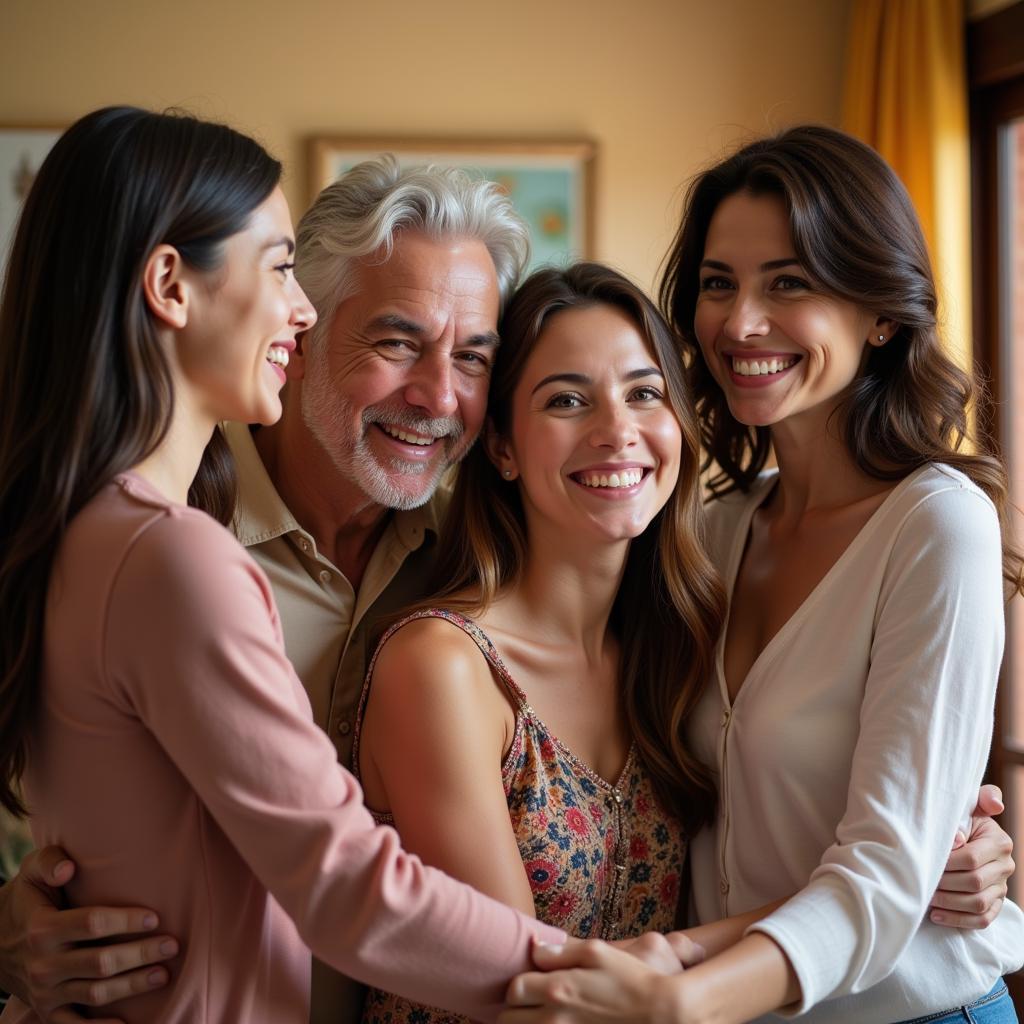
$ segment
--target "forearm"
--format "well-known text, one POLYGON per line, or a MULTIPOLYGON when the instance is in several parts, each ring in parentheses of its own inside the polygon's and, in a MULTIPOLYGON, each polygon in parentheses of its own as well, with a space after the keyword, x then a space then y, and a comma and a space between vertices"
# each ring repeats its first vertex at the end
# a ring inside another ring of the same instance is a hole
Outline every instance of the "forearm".
POLYGON ((784 900, 777 900, 747 913, 733 916, 722 920, 685 929, 681 933, 705 950, 708 958, 718 955, 741 941, 747 929, 783 904, 784 900))
POLYGON ((666 981, 675 989, 674 1024, 739 1024, 797 1001, 800 996, 800 986, 791 964, 779 946, 767 936, 755 933, 747 936, 717 956, 666 981))

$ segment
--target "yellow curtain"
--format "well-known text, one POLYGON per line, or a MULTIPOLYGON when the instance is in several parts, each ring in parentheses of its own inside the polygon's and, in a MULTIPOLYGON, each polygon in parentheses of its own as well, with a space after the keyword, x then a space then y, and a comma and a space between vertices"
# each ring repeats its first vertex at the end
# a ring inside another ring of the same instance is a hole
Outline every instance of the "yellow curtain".
POLYGON ((843 112, 844 128, 871 145, 895 168, 914 200, 930 249, 939 285, 941 332, 949 351, 966 369, 971 363, 970 202, 967 90, 964 50, 964 13, 962 0, 852 0, 843 112))

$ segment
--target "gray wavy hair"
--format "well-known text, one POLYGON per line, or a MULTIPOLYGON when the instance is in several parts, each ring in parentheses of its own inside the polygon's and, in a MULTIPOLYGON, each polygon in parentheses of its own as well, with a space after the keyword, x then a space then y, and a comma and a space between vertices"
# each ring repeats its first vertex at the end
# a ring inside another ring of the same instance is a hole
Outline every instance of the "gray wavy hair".
POLYGON ((322 191, 298 224, 295 275, 318 313, 316 332, 327 329, 340 302, 354 293, 353 263, 382 249, 384 261, 392 255, 395 233, 404 228, 416 229, 435 239, 455 236, 478 239, 486 246, 494 262, 502 307, 512 293, 529 260, 529 230, 495 182, 476 180, 458 168, 430 166, 402 170, 393 154, 384 154, 379 158, 359 163, 322 191))

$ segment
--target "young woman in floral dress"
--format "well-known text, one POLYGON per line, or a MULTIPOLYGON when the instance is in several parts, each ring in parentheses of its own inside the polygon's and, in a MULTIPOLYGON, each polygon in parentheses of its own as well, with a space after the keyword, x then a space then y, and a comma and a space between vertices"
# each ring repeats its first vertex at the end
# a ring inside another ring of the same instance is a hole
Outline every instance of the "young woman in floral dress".
MULTIPOLYGON (((721 591, 701 546, 697 426, 683 386, 683 368, 668 328, 650 301, 621 275, 596 264, 581 264, 564 271, 544 270, 529 278, 509 304, 493 372, 489 430, 461 470, 445 535, 440 542, 439 593, 387 632, 370 668, 355 756, 369 806, 422 858, 500 900, 581 937, 615 939, 674 928, 687 836, 707 820, 714 802, 711 776, 680 746, 680 731, 708 674, 723 609, 721 591)), ((366 1022, 441 1021, 449 1016, 375 990, 363 1015, 366 1022)))

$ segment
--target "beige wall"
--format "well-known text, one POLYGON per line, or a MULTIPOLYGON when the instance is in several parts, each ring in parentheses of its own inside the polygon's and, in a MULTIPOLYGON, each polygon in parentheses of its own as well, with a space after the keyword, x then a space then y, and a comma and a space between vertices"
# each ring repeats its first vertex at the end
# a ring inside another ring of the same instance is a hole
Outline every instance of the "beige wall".
POLYGON ((589 136, 599 141, 596 256, 619 266, 648 287, 670 239, 682 180, 736 138, 805 119, 837 123, 848 0, 518 0, 502 5, 477 0, 370 0, 358 5, 338 0, 171 0, 0 0, 0 124, 65 123, 93 107, 120 101, 154 107, 177 105, 229 122, 256 135, 287 163, 286 189, 297 217, 306 201, 304 139, 314 133, 589 136))

